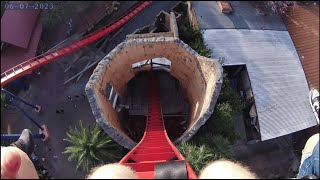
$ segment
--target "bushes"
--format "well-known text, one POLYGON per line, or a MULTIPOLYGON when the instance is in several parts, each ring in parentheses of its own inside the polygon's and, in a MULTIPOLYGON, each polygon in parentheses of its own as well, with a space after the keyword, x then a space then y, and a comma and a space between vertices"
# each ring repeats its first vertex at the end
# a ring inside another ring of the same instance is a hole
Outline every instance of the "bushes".
POLYGON ((207 162, 211 160, 214 156, 211 152, 210 148, 206 145, 197 145, 191 142, 182 142, 178 147, 179 151, 186 157, 190 165, 194 170, 197 173, 199 173, 203 166, 205 166, 207 162))
POLYGON ((199 133, 197 135, 201 136, 207 132, 213 131, 212 133, 216 135, 220 135, 227 139, 231 144, 235 143, 235 142, 239 137, 234 131, 234 117, 241 112, 244 107, 244 105, 240 103, 240 99, 236 93, 234 93, 231 87, 229 80, 226 76, 226 74, 224 75, 223 84, 221 90, 214 112, 209 119, 208 119, 206 124, 201 128, 199 133))
MULTIPOLYGON (((229 81, 225 73, 224 77, 222 87, 214 112, 204 125, 199 130, 195 136, 188 142, 183 142, 177 147, 186 158, 196 173, 199 173, 202 168, 211 161, 223 158, 232 160, 233 156, 231 144, 235 143, 239 136, 235 133, 233 117, 243 110, 243 106, 240 102, 237 94, 233 92, 229 81)), ((187 18, 185 18, 178 24, 179 32, 179 37, 201 55, 203 56, 210 57, 211 53, 210 49, 206 47, 201 31, 195 30, 193 28, 190 24, 187 18)))
POLYGON ((193 138, 190 142, 182 142, 178 147, 179 151, 185 156, 193 170, 198 174, 204 166, 208 164, 209 162, 223 158, 227 159, 231 159, 232 158, 232 154, 230 142, 225 138, 220 135, 214 135, 210 133, 207 133, 202 136, 197 138, 193 138))
POLYGON ((232 146, 239 137, 234 130, 234 116, 238 114, 243 108, 243 105, 240 103, 239 98, 232 90, 228 79, 225 75, 223 82, 222 88, 214 112, 204 125, 202 126, 193 138, 189 142, 185 142, 181 143, 178 147, 180 151, 186 158, 197 174, 206 165, 211 161, 221 159, 232 159, 233 157, 232 146))
POLYGON ((202 35, 202 32, 198 30, 195 30, 190 24, 187 18, 183 18, 178 24, 179 34, 179 38, 187 44, 193 49, 201 55, 206 57, 210 57, 211 55, 211 49, 207 48, 202 35))
POLYGON ((200 145, 205 144, 210 148, 212 153, 213 153, 213 156, 211 160, 215 160, 223 158, 232 158, 233 154, 231 150, 231 145, 228 139, 227 139, 220 135, 216 135, 212 133, 206 133, 205 135, 199 138, 198 143, 200 145))
MULTIPOLYGON (((209 149, 208 154, 210 154, 210 159, 201 159, 205 162, 193 162, 194 157, 190 159, 187 154, 185 154, 182 152, 187 158, 191 165, 193 167, 197 168, 196 172, 199 173, 199 169, 203 168, 205 165, 211 161, 221 159, 233 159, 232 144, 237 140, 239 136, 235 133, 234 129, 234 125, 233 118, 237 114, 242 110, 242 106, 236 94, 232 92, 228 78, 224 77, 224 81, 219 98, 218 98, 214 113, 211 116, 203 126, 199 130, 196 135, 192 138, 190 143, 198 146, 199 147, 206 145, 209 149)), ((191 157, 200 155, 196 153, 195 154, 191 154, 191 157)))
POLYGON ((84 127, 80 121, 79 125, 79 129, 75 128, 75 129, 70 128, 69 132, 67 132, 67 138, 63 140, 68 142, 72 144, 68 147, 66 149, 63 153, 70 153, 68 160, 71 161, 75 161, 77 164, 77 169, 80 167, 87 171, 96 166, 107 163, 116 162, 122 157, 120 146, 116 143, 95 123, 93 127, 87 126, 89 127, 84 127))

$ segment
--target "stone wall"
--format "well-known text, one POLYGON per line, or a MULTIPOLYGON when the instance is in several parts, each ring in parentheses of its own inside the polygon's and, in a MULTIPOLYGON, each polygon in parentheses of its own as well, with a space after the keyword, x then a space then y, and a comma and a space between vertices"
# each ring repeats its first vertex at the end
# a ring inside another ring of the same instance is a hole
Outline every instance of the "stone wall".
MULTIPOLYGON (((93 114, 98 124, 117 142, 121 145, 129 149, 134 147, 137 144, 127 136, 121 127, 117 111, 113 108, 111 103, 107 98, 105 93, 106 84, 110 83, 121 98, 126 97, 126 84, 140 71, 150 70, 147 67, 132 69, 132 64, 145 60, 160 57, 164 57, 171 61, 170 74, 176 78, 180 83, 188 99, 190 107, 189 118, 189 126, 183 135, 174 142, 175 143, 190 139, 212 114, 221 88, 223 71, 221 65, 217 60, 211 59, 201 56, 186 44, 178 38, 179 36, 176 18, 173 12, 169 14, 165 12, 160 12, 158 18, 161 17, 169 27, 169 32, 152 33, 127 35, 126 40, 115 48, 105 57, 100 62, 95 69, 86 86, 86 91, 93 114)), ((189 16, 191 11, 188 11, 189 18, 193 21, 195 16, 189 16)))
POLYGON ((155 37, 151 38, 129 39, 120 44, 107 55, 97 66, 89 80, 86 90, 93 113, 99 123, 113 139, 126 148, 133 148, 136 143, 131 140, 123 131, 120 126, 116 111, 110 105, 105 97, 104 90, 108 82, 114 87, 121 97, 125 97, 126 84, 134 77, 135 73, 131 66, 132 64, 143 60, 161 57, 165 57, 171 61, 171 69, 170 74, 180 81, 181 85, 187 94, 191 109, 189 120, 190 126, 186 131, 175 143, 191 138, 195 133, 206 121, 212 113, 221 87, 222 79, 222 67, 218 61, 201 56, 181 40, 173 37, 155 37))
POLYGON ((167 12, 161 11, 157 16, 153 26, 148 25, 144 27, 137 31, 139 32, 145 30, 143 31, 152 30, 149 28, 154 27, 156 27, 157 23, 159 23, 161 18, 163 20, 161 20, 169 30, 168 32, 152 33, 153 32, 142 34, 138 33, 132 34, 127 35, 126 38, 127 40, 130 39, 146 38, 159 37, 177 37, 179 36, 178 32, 177 21, 176 23, 176 18, 173 12, 172 11, 169 15, 167 12))
POLYGON ((188 1, 187 3, 188 7, 187 10, 188 18, 190 23, 195 29, 199 29, 199 25, 196 14, 191 1, 188 1))
POLYGON ((145 38, 160 37, 174 37, 174 33, 172 32, 164 32, 160 33, 155 33, 139 34, 130 34, 126 36, 126 39, 134 39, 145 38))

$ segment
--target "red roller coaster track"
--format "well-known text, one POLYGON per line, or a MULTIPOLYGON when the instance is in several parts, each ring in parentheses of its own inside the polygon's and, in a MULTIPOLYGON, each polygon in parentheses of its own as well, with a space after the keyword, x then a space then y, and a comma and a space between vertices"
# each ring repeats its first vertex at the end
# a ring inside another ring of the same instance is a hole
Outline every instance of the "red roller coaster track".
POLYGON ((88 45, 105 36, 118 29, 138 14, 145 8, 149 6, 153 2, 149 1, 145 1, 138 4, 133 10, 117 19, 115 22, 100 29, 83 37, 77 41, 67 44, 63 47, 56 49, 50 51, 28 60, 2 73, 1 74, 1 87, 14 80, 22 76, 31 71, 60 58, 67 55, 88 45))
MULTIPOLYGON (((172 143, 167 134, 165 128, 162 115, 162 112, 159 100, 159 91, 157 78, 153 74, 149 80, 149 84, 148 107, 148 115, 146 123, 146 128, 143 136, 141 141, 120 161, 120 163, 131 167, 136 171, 138 178, 155 178, 155 164, 161 162, 166 162, 172 159, 185 160, 184 158, 172 143)), ((190 166, 186 160, 186 167, 189 179, 193 179, 198 178, 190 166)))
MULTIPOLYGON (((142 139, 137 146, 130 151, 119 163, 132 167, 136 172, 139 178, 155 178, 154 172, 155 164, 161 162, 166 162, 172 159, 185 160, 184 158, 176 148, 168 137, 164 125, 159 99, 159 91, 156 77, 151 76, 150 81, 149 105, 148 109, 149 113, 146 123, 146 128, 142 139), (134 163, 130 162, 131 159, 134 163)), ((133 10, 119 18, 114 23, 85 36, 77 41, 64 45, 64 47, 56 49, 40 55, 24 62, 8 70, 1 74, 1 87, 33 70, 50 62, 58 59, 88 45, 118 29, 134 17, 145 8, 149 6, 152 2, 151 1, 147 1, 138 4, 133 10)), ((188 178, 193 179, 198 178, 186 160, 186 167, 188 174, 188 178)))

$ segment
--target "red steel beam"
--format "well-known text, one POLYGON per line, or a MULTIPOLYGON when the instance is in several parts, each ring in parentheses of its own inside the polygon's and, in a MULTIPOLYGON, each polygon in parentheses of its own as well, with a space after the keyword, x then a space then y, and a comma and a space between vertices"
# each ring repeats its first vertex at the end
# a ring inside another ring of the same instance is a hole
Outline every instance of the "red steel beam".
POLYGON ((77 41, 70 44, 66 44, 65 47, 58 48, 45 53, 21 63, 17 65, 2 73, 1 74, 1 87, 14 80, 26 74, 31 71, 51 62, 69 54, 94 42, 102 37, 107 35, 114 31, 122 26, 138 14, 145 8, 149 6, 153 1, 145 1, 140 4, 135 8, 131 11, 120 17, 115 22, 100 29, 83 37, 77 41))

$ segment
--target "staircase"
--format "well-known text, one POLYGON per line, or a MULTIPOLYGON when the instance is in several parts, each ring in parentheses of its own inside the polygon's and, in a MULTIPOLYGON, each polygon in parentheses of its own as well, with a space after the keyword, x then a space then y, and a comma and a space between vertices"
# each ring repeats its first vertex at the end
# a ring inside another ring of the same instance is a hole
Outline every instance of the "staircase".
MULTIPOLYGON (((126 165, 131 167, 136 173, 137 177, 142 179, 147 178, 155 178, 155 164, 162 162, 175 161, 184 160, 184 158, 176 148, 170 140, 167 135, 164 125, 160 103, 159 94, 159 84, 156 76, 151 72, 151 75, 149 79, 148 109, 148 115, 146 123, 146 128, 142 139, 135 148, 132 149, 120 162, 120 164, 126 165)), ((193 179, 198 178, 186 160, 186 164, 188 176, 189 179, 193 179)))

